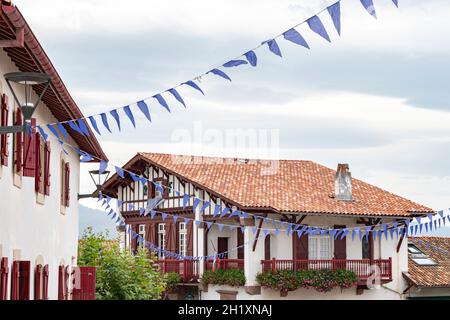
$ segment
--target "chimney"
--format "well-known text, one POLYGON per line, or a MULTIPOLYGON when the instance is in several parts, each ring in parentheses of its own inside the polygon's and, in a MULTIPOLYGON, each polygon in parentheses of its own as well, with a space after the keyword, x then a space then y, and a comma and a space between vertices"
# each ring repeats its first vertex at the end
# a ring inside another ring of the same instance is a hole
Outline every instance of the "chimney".
POLYGON ((349 170, 349 164, 338 164, 335 179, 335 197, 337 200, 348 201, 352 201, 352 183, 351 174, 349 170))

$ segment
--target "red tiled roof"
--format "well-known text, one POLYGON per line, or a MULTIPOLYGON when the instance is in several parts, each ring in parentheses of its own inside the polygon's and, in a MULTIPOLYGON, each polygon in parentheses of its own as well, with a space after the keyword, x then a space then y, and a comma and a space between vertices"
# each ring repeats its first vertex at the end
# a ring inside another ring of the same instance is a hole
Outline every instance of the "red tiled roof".
POLYGON ((432 246, 446 250, 450 253, 450 237, 424 236, 426 237, 415 237, 416 240, 422 239, 423 243, 409 239, 409 242, 414 244, 416 246, 431 259, 435 261, 438 265, 430 266, 417 265, 410 257, 408 261, 408 274, 405 276, 416 285, 420 287, 450 287, 450 255, 445 253, 441 253, 436 250, 432 250, 431 247, 432 246), (427 248, 425 243, 427 243, 431 246, 427 248))
MULTIPOLYGON (((65 121, 84 117, 79 108, 70 95, 62 80, 19 10, 16 6, 2 5, 0 12, 0 40, 11 40, 16 38, 15 30, 19 28, 24 28, 24 47, 8 47, 3 49, 11 59, 18 69, 23 72, 35 72, 46 73, 52 77, 52 81, 42 100, 47 106, 58 121, 65 121)), ((86 122, 90 134, 89 138, 80 134, 68 127, 66 129, 76 142, 81 149, 95 156, 106 160, 107 158, 91 129, 86 122)), ((41 93, 43 88, 42 86, 34 86, 37 95, 41 93)))
MULTIPOLYGON (((242 209, 254 209, 263 208, 281 212, 315 213, 375 216, 408 216, 414 213, 434 212, 433 210, 356 179, 352 179, 353 191, 353 201, 340 201, 333 198, 334 182, 336 171, 310 161, 290 160, 281 160, 273 162, 268 160, 251 160, 247 163, 235 159, 187 156, 176 156, 167 154, 147 153, 139 153, 124 167, 132 168, 133 160, 142 160, 158 166, 187 180, 237 205, 242 209), (274 174, 265 175, 264 171, 273 166, 274 174)), ((105 185, 105 189, 111 190, 118 178, 115 174, 105 185)))

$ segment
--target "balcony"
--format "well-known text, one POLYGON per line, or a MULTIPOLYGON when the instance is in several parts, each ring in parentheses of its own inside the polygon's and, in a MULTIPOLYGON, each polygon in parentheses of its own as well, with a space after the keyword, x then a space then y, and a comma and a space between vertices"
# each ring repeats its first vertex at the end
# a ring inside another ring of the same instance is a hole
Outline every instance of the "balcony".
POLYGON ((279 260, 275 259, 261 261, 263 271, 265 272, 269 271, 274 272, 282 270, 289 270, 293 271, 306 270, 347 270, 355 272, 361 282, 368 279, 375 272, 371 266, 377 266, 380 271, 381 282, 386 283, 392 281, 392 259, 376 259, 372 260, 368 259, 352 260, 342 259, 320 260, 279 260))

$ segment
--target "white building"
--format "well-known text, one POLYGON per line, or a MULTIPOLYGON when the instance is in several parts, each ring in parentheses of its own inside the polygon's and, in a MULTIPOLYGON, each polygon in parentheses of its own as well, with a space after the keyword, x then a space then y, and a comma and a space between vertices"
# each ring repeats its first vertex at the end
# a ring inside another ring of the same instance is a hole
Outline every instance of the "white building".
MULTIPOLYGON (((78 204, 80 157, 73 149, 65 147, 67 155, 58 141, 51 135, 46 143, 39 135, 34 134, 33 139, 27 134, 2 135, 1 144, 0 189, 0 256, 1 262, 0 299, 59 299, 65 290, 61 286, 61 274, 66 266, 77 265, 78 216, 78 204)), ((1 122, 2 126, 20 124, 21 118, 18 107, 4 79, 3 74, 16 71, 46 73, 52 77, 52 81, 41 102, 33 115, 33 123, 42 125, 82 117, 80 110, 74 102, 52 64, 17 8, 9 5, 2 5, 0 15, 0 66, 1 122)), ((107 158, 92 133, 88 138, 66 127, 70 137, 69 143, 98 157, 107 158)), ((41 88, 37 86, 32 94, 34 100, 41 88)), ((24 101, 23 93, 18 91, 18 100, 24 101)))
MULTIPOLYGON (((125 169, 147 178, 151 183, 144 183, 127 175, 122 179, 116 174, 105 183, 104 192, 123 201, 120 212, 126 223, 135 233, 141 235, 147 245, 152 244, 165 250, 187 256, 210 256, 222 254, 221 269, 235 268, 244 270, 246 284, 238 288, 213 285, 199 285, 199 299, 277 299, 281 296, 285 299, 402 299, 406 284, 402 276, 408 269, 407 240, 403 241, 404 234, 397 234, 394 225, 403 226, 406 219, 431 213, 433 210, 351 177, 348 165, 339 165, 336 171, 309 161, 285 160, 276 161, 201 157, 148 153, 139 153, 125 165, 125 169), (291 270, 296 269, 345 269, 354 271, 358 277, 358 284, 348 289, 335 289, 326 293, 304 288, 288 292, 282 292, 262 287, 256 280, 257 274, 263 271, 291 270), (340 229, 359 228, 366 230, 374 225, 377 232, 384 223, 388 227, 387 232, 394 235, 373 238, 371 232, 369 237, 338 237, 327 234, 298 234, 299 228, 294 232, 285 232, 288 227, 309 226, 340 229), (142 212, 147 200, 160 195, 165 201, 155 209, 159 212, 153 217, 142 212), (372 265, 380 267, 380 285, 373 290, 370 282, 373 274, 372 265), (279 220, 279 234, 274 232, 273 221, 267 219, 279 220), (205 201, 210 205, 206 206, 204 201, 195 206, 195 197, 205 201), (154 183, 169 187, 162 192, 154 183), (189 201, 184 201, 184 194, 190 195, 189 201), (264 233, 263 229, 272 229, 268 234, 264 233), (163 219, 162 213, 170 215, 163 219), (233 211, 239 214, 230 216, 233 211)), ((204 270, 211 269, 214 261, 170 260, 160 253, 159 264, 165 272, 179 272, 190 287, 201 279, 204 270)), ((123 232, 126 248, 134 252, 139 244, 130 234, 123 232)))

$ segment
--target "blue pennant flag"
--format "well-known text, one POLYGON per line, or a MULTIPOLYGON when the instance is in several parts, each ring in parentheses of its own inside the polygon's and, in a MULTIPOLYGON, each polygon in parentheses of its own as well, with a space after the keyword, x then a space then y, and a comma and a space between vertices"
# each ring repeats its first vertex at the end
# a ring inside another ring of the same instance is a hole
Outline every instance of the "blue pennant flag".
POLYGON ((330 15, 332 19, 334 25, 339 35, 341 35, 341 19, 340 2, 338 2, 334 4, 327 8, 328 12, 330 15))
POLYGON ((357 232, 357 229, 353 229, 352 232, 352 241, 354 241, 355 236, 357 232))
POLYGON ((442 210, 441 210, 437 212, 439 213, 437 214, 439 214, 442 219, 444 215, 444 211, 442 210))
POLYGON ((361 3, 367 11, 370 14, 375 18, 377 18, 375 9, 372 0, 360 0, 361 3))
POLYGON ((150 122, 151 122, 151 118, 148 106, 143 100, 137 102, 137 105, 141 111, 150 122))
POLYGON ((216 203, 213 215, 213 217, 216 217, 219 213, 221 210, 221 205, 217 204, 216 203))
POLYGON ((93 158, 90 154, 86 153, 82 155, 81 154, 80 162, 87 163, 85 162, 89 162, 93 160, 93 158))
POLYGON ((224 217, 230 210, 231 212, 231 209, 227 207, 225 207, 222 212, 220 216, 220 218, 224 217))
POLYGON ((115 166, 116 173, 122 178, 124 178, 124 172, 122 168, 115 166))
POLYGON ((263 232, 266 237, 270 232, 271 231, 267 229, 263 229, 263 232))
POLYGON ((245 55, 246 59, 247 59, 251 66, 255 67, 257 64, 257 57, 254 51, 251 50, 251 51, 246 52, 245 55))
POLYGON ((195 212, 197 208, 201 201, 201 199, 197 198, 194 199, 193 207, 193 211, 195 212))
POLYGON ((121 131, 120 118, 117 112, 117 110, 113 110, 111 111, 110 112, 111 116, 112 115, 116 122, 118 127, 119 131, 121 131))
POLYGON ((77 125, 74 120, 68 122, 70 128, 71 128, 75 131, 82 135, 83 135, 83 133, 79 127, 77 125))
POLYGON ((184 220, 185 224, 187 224, 193 219, 186 217, 185 217, 184 220))
POLYGON ((342 234, 340 238, 341 240, 345 238, 349 232, 349 230, 348 229, 344 229, 342 234))
POLYGON ((91 116, 87 119, 89 119, 92 126, 97 133, 97 134, 101 135, 101 132, 100 132, 96 121, 94 117, 92 116, 91 116))
POLYGON ((213 74, 221 77, 227 80, 232 81, 230 77, 224 72, 218 69, 213 69, 208 72, 208 73, 212 73, 213 74))
POLYGON ((318 16, 313 16, 307 20, 308 26, 309 24, 310 29, 325 39, 329 42, 331 42, 331 41, 327 32, 323 24, 318 16))
POLYGON ((428 232, 428 223, 424 223, 426 232, 428 232))
POLYGON ((279 47, 275 39, 272 39, 265 41, 261 44, 267 44, 269 48, 270 51, 276 55, 280 57, 282 57, 282 55, 279 47))
POLYGON ((161 94, 157 94, 152 97, 154 98, 158 101, 160 105, 164 107, 169 113, 171 112, 169 107, 166 101, 162 96, 161 94))
POLYGON ((153 218, 155 217, 157 212, 154 210, 150 210, 150 213, 151 219, 155 219, 153 218))
POLYGON ((236 216, 240 216, 240 211, 239 210, 235 210, 228 216, 231 217, 236 216))
POLYGON ((388 240, 388 228, 387 224, 383 224, 382 227, 383 227, 383 231, 385 235, 385 239, 388 240))
POLYGON ((135 129, 136 127, 136 125, 134 117, 132 112, 130 108, 130 105, 129 107, 128 105, 123 108, 125 113, 128 117, 132 124, 135 129))
POLYGON ((182 83, 189 86, 200 92, 204 95, 205 95, 201 88, 194 82, 194 81, 190 80, 189 81, 182 83))
POLYGON ((101 119, 103 124, 110 133, 112 133, 112 131, 110 129, 109 124, 107 119, 107 115, 104 113, 103 113, 99 116, 101 116, 101 119))
POLYGON ((162 212, 161 215, 163 221, 165 221, 165 220, 167 216, 168 215, 164 212, 162 212))
POLYGON ((240 226, 241 233, 243 234, 245 231, 245 226, 240 226))
POLYGON ((129 204, 128 206, 128 210, 131 211, 135 210, 134 209, 134 204, 129 204))
POLYGON ((83 134, 87 136, 87 137, 90 136, 90 133, 87 127, 84 119, 79 118, 78 121, 77 119, 78 126, 83 133, 83 134))
POLYGON ((280 231, 278 228, 276 228, 274 233, 277 237, 279 235, 280 231))
POLYGON ((40 133, 40 134, 43 138, 45 142, 47 141, 48 137, 48 136, 45 132, 42 127, 38 125, 37 127, 40 133))
POLYGON ((392 0, 393 2, 396 6, 397 8, 398 6, 398 0, 392 0))
POLYGON ((285 39, 294 43, 302 46, 308 49, 310 49, 309 45, 308 44, 301 34, 296 30, 293 28, 283 33, 283 35, 285 39))
POLYGON ((212 222, 206 222, 207 226, 207 229, 210 229, 212 225, 212 222))
POLYGON ((204 203, 200 210, 200 214, 201 214, 210 206, 210 202, 204 202, 204 203))
POLYGON ((174 223, 176 223, 179 216, 175 214, 174 216, 173 214, 173 219, 174 223))
POLYGON ((223 64, 223 67, 228 67, 226 68, 239 66, 242 65, 247 64, 249 63, 245 60, 238 59, 240 60, 231 60, 223 64))
POLYGON ((124 201, 122 200, 117 200, 117 206, 120 207, 123 205, 124 201))
POLYGON ((186 208, 187 204, 188 205, 190 198, 191 197, 187 194, 184 194, 183 197, 183 208, 186 208))
POLYGON ((382 230, 378 230, 377 235, 380 241, 381 241, 382 237, 383 230, 382 232, 382 230))
POLYGON ((416 217, 416 220, 419 225, 421 222, 421 217, 416 217))
POLYGON ((168 90, 176 100, 182 104, 186 108, 185 102, 184 101, 180 94, 178 92, 175 88, 172 88, 168 90))
POLYGON ((57 130, 53 125, 49 124, 47 124, 47 128, 53 133, 53 136, 54 134, 56 138, 60 140, 60 138, 59 134, 57 130))
POLYGON ((141 216, 145 214, 145 209, 143 208, 139 208, 139 213, 141 216))
POLYGON ((57 123, 57 126, 60 131, 63 135, 66 141, 70 140, 69 139, 69 135, 64 126, 62 123, 57 123))
POLYGON ((129 172, 128 173, 131 177, 134 182, 140 181, 140 177, 133 173, 129 172))

